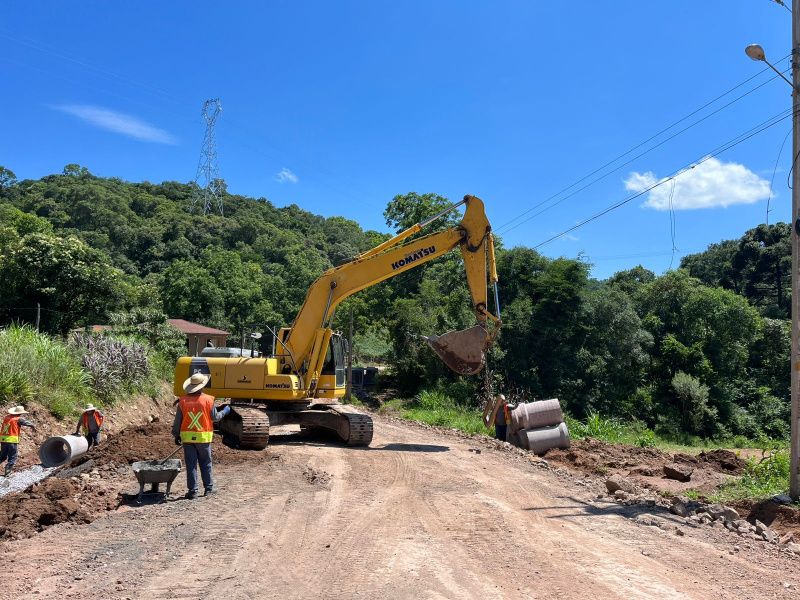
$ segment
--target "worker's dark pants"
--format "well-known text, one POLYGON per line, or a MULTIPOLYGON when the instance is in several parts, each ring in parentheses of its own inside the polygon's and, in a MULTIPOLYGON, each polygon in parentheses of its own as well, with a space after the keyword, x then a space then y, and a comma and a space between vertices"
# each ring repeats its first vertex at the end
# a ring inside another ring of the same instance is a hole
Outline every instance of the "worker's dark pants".
POLYGON ((99 445, 100 437, 100 433, 98 430, 97 432, 91 432, 87 433, 84 437, 86 438, 89 448, 99 445))
POLYGON ((495 422, 495 438, 502 441, 506 441, 507 426, 505 423, 495 422))
POLYGON ((197 476, 197 468, 199 464, 202 481, 205 489, 210 491, 213 487, 212 470, 212 461, 210 443, 183 443, 185 463, 186 463, 187 487, 189 491, 197 493, 198 489, 197 476))
POLYGON ((8 461, 5 468, 5 473, 7 474, 11 472, 16 463, 18 454, 18 444, 4 442, 0 444, 0 464, 7 460, 8 461))

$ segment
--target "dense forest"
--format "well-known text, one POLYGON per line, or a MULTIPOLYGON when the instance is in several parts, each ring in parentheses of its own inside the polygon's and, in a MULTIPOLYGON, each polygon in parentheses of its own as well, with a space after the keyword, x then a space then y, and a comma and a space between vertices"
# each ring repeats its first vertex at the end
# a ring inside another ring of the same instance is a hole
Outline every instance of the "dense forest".
MULTIPOLYGON (((574 417, 595 413, 638 421, 665 433, 786 437, 788 431, 790 262, 789 225, 780 223, 748 230, 741 238, 711 245, 707 251, 685 257, 680 268, 660 276, 639 266, 600 281, 590 278, 590 264, 576 259, 550 259, 524 247, 497 249, 504 325, 488 359, 493 386, 521 397, 560 397, 574 417)), ((79 165, 66 165, 62 174, 19 181, 10 169, 0 167, 0 324, 34 321, 37 304, 41 305, 41 328, 55 334, 133 313, 183 318, 237 332, 291 323, 310 283, 325 269, 346 261, 388 237, 340 217, 322 218, 293 205, 279 208, 264 198, 255 199, 225 193, 225 216, 190 214, 191 183, 137 183, 95 176, 79 165)), ((406 394, 434 388, 465 405, 477 405, 483 377, 456 378, 446 370, 420 337, 474 324, 459 255, 452 254, 357 294, 340 306, 337 326, 344 329, 351 314, 355 316, 357 355, 390 364, 394 384, 406 394)), ((390 200, 384 214, 388 227, 399 231, 450 204, 439 195, 409 193, 390 200)))

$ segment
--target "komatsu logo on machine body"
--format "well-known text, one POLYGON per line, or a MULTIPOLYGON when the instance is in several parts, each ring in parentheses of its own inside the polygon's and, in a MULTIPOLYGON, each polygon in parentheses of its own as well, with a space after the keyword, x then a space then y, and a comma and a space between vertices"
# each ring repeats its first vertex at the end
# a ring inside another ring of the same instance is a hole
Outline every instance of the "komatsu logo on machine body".
POLYGON ((420 259, 428 256, 435 252, 436 250, 435 246, 431 246, 426 248, 422 248, 391 264, 392 269, 395 270, 420 259))

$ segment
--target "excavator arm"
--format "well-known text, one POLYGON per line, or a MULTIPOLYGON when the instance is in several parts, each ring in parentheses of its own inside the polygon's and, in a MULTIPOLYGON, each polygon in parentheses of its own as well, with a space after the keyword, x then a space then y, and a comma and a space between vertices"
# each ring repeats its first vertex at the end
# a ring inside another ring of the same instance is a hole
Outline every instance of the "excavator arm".
POLYGON ((292 361, 294 371, 313 383, 318 378, 332 332, 327 326, 338 304, 354 293, 440 257, 458 246, 461 250, 473 307, 479 325, 463 332, 453 332, 440 337, 429 338, 429 343, 445 362, 460 373, 475 372, 475 352, 480 355, 479 369, 482 364, 482 353, 492 341, 500 324, 493 238, 482 200, 469 194, 462 201, 439 214, 404 231, 376 247, 360 255, 350 262, 326 271, 312 284, 291 328, 282 337, 282 345, 286 351, 285 359, 292 361), (462 204, 466 205, 465 213, 458 226, 419 238, 407 243, 402 243, 430 223, 462 204), (489 312, 487 304, 487 286, 490 281, 494 286, 496 315, 489 312), (472 358, 459 362, 458 354, 468 355, 472 358), (488 330, 489 319, 494 325, 491 335, 488 330), (455 360, 450 356, 455 352, 455 360))

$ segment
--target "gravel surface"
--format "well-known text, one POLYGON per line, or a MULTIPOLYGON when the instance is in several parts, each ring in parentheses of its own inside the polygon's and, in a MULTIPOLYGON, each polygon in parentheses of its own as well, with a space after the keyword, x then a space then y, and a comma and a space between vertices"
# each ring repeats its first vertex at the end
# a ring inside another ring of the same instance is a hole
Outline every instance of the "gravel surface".
POLYGON ((40 465, 36 465, 28 469, 14 472, 8 477, 0 477, 0 497, 13 492, 23 491, 38 482, 48 477, 57 467, 50 468, 46 468, 40 465))

